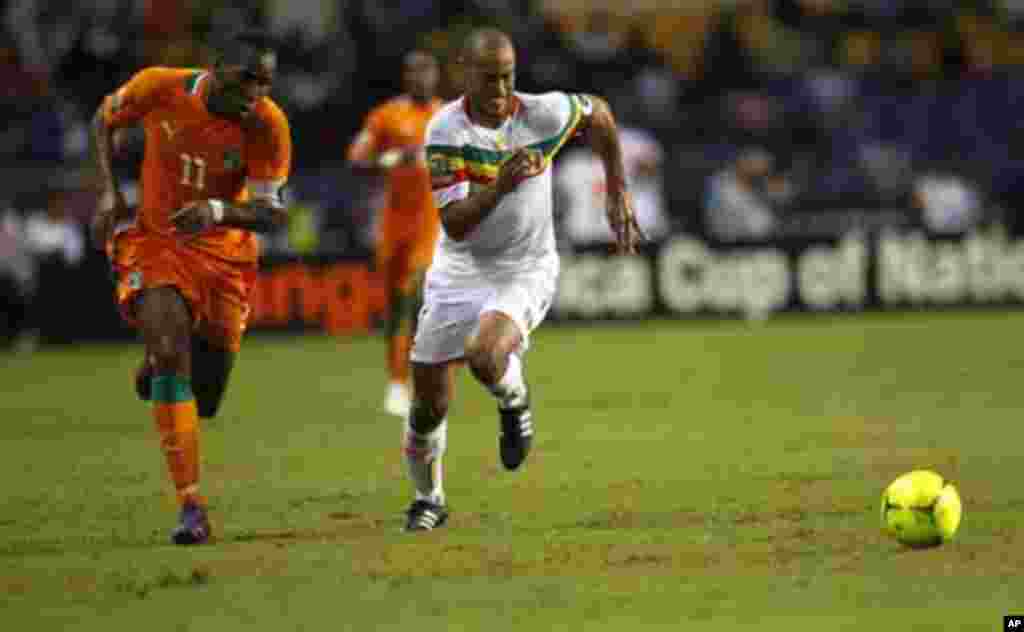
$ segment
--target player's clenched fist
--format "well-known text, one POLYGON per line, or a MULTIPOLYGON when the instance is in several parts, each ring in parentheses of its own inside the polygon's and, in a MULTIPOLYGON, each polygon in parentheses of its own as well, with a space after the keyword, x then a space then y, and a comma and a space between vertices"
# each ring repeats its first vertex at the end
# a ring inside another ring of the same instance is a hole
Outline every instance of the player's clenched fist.
POLYGON ((171 223, 181 232, 192 234, 200 232, 215 225, 218 221, 217 212, 215 205, 219 201, 209 200, 196 200, 188 203, 170 216, 171 223))
POLYGON ((624 189, 608 196, 607 216, 609 224, 616 237, 617 253, 622 254, 635 254, 637 243, 644 239, 644 234, 638 223, 632 207, 632 200, 630 194, 624 189))
POLYGON ((503 195, 508 193, 524 180, 544 172, 545 162, 543 154, 538 150, 522 148, 513 153, 512 155, 500 168, 496 184, 497 191, 503 195))

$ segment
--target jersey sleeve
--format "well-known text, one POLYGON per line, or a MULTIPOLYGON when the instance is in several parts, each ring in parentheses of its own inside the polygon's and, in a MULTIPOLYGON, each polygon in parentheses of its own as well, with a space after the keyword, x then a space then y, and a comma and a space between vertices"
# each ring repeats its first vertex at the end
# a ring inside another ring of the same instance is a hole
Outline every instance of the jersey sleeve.
POLYGON ((388 114, 384 106, 380 106, 372 110, 367 117, 365 123, 348 149, 347 156, 348 160, 361 161, 368 160, 381 151, 384 141, 388 124, 388 114))
POLYGON ((139 72, 113 93, 106 97, 102 105, 102 113, 104 121, 109 127, 123 127, 135 124, 159 104, 169 83, 176 80, 176 76, 172 70, 158 67, 150 67, 139 72))
POLYGON ((593 104, 587 95, 558 92, 541 95, 541 110, 538 128, 542 131, 544 139, 533 146, 542 152, 547 160, 553 159, 561 149, 581 128, 584 121, 593 113, 593 104))
POLYGON ((429 123, 426 135, 426 152, 435 206, 440 209, 454 202, 467 198, 471 192, 463 154, 457 138, 447 127, 443 114, 439 114, 429 123))
POLYGON ((246 188, 252 198, 269 202, 275 206, 283 206, 280 194, 290 174, 292 155, 292 141, 289 123, 285 115, 276 106, 272 106, 266 119, 266 128, 260 131, 248 149, 246 179, 246 188))

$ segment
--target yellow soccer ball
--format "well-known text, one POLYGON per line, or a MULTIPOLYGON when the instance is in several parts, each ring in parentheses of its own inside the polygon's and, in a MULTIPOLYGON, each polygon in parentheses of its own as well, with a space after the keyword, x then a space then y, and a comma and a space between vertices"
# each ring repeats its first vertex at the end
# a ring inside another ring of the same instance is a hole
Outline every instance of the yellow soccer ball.
POLYGON ((881 515, 883 530, 905 545, 915 548, 924 548, 937 546, 952 539, 960 524, 962 515, 962 503, 957 489, 932 470, 915 470, 898 477, 884 491, 881 501, 881 515))

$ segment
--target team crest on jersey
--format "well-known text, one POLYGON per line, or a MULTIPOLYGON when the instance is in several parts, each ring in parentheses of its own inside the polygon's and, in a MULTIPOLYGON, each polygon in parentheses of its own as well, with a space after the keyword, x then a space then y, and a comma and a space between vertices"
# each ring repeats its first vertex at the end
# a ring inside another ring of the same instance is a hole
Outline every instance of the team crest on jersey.
POLYGON ((241 149, 234 148, 226 151, 224 155, 224 169, 229 171, 234 170, 242 169, 242 164, 241 149))

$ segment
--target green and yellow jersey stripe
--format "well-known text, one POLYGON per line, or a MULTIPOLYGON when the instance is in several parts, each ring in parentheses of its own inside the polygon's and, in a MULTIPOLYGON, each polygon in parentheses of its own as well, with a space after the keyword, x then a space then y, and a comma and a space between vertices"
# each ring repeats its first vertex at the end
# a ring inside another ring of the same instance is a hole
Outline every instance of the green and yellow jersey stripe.
MULTIPOLYGON (((429 161, 432 166, 436 164, 446 167, 443 171, 452 176, 456 176, 453 183, 464 180, 480 184, 490 184, 496 179, 501 165, 512 155, 513 151, 487 149, 470 145, 459 146, 443 145, 428 145, 426 149, 429 161)), ((546 162, 550 161, 573 135, 578 127, 583 117, 583 109, 576 95, 566 95, 570 101, 570 118, 559 133, 547 139, 526 146, 542 153, 546 162)))

